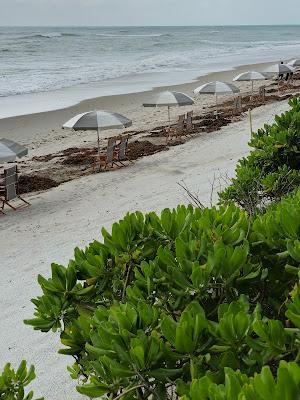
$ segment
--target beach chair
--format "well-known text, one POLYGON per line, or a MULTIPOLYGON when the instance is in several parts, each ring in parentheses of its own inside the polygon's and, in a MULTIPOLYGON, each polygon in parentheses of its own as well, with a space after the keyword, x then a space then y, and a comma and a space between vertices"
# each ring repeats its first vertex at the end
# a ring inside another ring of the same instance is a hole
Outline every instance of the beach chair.
POLYGON ((4 169, 4 177, 3 182, 0 186, 0 202, 2 202, 1 211, 4 215, 4 208, 6 204, 8 206, 15 211, 20 208, 22 208, 30 205, 30 203, 25 200, 19 195, 18 180, 18 175, 17 166, 12 166, 12 167, 4 169), (13 200, 21 200, 23 204, 19 205, 12 205, 11 202, 13 200))
POLYGON ((193 110, 188 112, 187 113, 187 120, 190 116, 191 120, 193 117, 193 110))
POLYGON ((242 97, 240 96, 236 96, 233 101, 233 115, 234 115, 238 114, 242 112, 242 97))
POLYGON ((108 142, 106 152, 102 154, 100 154, 100 158, 101 166, 104 165, 104 170, 106 170, 108 168, 113 168, 114 165, 118 165, 116 161, 116 142, 117 138, 116 137, 112 137, 108 139, 108 142))
POLYGON ((262 99, 264 103, 265 102, 266 92, 266 86, 264 85, 262 86, 260 86, 259 89, 259 95, 262 99))
POLYGON ((127 150, 129 139, 129 135, 123 135, 122 137, 121 135, 120 141, 118 145, 115 157, 116 162, 118 162, 122 165, 125 166, 124 162, 127 161, 130 163, 133 163, 133 161, 128 158, 127 154, 127 150))
POLYGON ((188 111, 185 122, 185 127, 187 134, 191 134, 194 130, 193 117, 193 111, 190 111, 189 113, 188 111))
POLYGON ((178 121, 174 126, 166 128, 167 139, 167 143, 169 143, 174 138, 181 138, 182 136, 186 136, 185 125, 185 114, 181 115, 180 116, 179 114, 178 121))

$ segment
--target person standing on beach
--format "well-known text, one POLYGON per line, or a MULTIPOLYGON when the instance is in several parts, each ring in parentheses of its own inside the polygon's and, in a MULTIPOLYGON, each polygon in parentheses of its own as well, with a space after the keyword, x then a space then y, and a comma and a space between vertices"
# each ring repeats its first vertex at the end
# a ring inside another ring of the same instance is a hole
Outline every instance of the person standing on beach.
MULTIPOLYGON (((279 75, 279 80, 283 80, 284 76, 284 74, 282 73, 280 74, 279 75)), ((281 66, 283 63, 283 61, 280 61, 281 66)))

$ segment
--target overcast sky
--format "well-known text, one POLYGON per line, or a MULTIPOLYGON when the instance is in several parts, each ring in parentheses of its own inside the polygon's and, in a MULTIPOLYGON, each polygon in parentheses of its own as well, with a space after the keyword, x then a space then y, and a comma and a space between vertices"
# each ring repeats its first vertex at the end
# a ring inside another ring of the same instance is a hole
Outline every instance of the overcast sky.
POLYGON ((120 25, 220 25, 243 24, 300 24, 300 0, 164 0, 0 0, 0 25, 55 25, 97 25, 101 26, 120 25))

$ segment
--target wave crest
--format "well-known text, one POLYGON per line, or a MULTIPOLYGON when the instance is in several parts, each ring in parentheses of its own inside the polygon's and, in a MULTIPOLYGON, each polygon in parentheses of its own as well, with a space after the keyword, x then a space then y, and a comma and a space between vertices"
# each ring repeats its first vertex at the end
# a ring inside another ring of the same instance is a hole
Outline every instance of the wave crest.
POLYGON ((114 34, 98 33, 97 36, 108 37, 128 37, 157 37, 168 36, 170 35, 160 34, 114 34))

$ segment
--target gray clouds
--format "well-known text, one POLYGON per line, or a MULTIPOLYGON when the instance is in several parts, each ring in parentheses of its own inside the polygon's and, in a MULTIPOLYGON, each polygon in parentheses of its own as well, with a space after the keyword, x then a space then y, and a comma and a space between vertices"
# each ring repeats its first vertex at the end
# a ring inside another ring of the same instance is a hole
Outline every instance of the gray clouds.
POLYGON ((282 0, 0 0, 0 25, 78 25, 95 26, 126 25, 201 25, 270 24, 300 24, 300 7, 299 0, 286 0, 283 4, 282 0))

